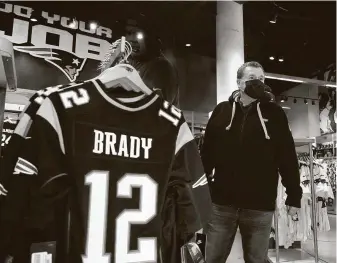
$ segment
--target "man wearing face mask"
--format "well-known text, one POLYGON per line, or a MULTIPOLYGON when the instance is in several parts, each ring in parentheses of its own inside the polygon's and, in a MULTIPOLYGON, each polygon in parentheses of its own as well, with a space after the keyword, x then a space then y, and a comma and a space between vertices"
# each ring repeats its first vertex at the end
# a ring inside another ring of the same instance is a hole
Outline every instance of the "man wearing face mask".
POLYGON ((206 129, 204 141, 201 152, 205 172, 210 186, 213 204, 213 212, 206 231, 207 236, 206 259, 207 263, 225 263, 230 253, 237 230, 239 226, 242 240, 244 259, 246 263, 268 263, 267 257, 272 220, 276 202, 278 181, 280 175, 287 194, 286 203, 289 215, 295 218, 301 204, 302 190, 300 183, 299 169, 295 147, 286 116, 282 108, 274 102, 271 90, 264 82, 265 76, 262 66, 256 62, 249 62, 242 65, 237 72, 237 78, 238 90, 234 92, 228 101, 218 104, 213 112, 206 129))

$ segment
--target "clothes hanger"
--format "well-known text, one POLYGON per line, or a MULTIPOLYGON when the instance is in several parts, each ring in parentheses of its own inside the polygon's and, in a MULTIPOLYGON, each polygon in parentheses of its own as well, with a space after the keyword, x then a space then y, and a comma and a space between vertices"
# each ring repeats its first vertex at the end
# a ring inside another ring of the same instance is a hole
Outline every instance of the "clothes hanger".
POLYGON ((117 47, 113 44, 111 48, 115 50, 110 51, 105 60, 106 63, 104 71, 96 78, 100 80, 104 85, 107 89, 112 88, 122 87, 128 91, 141 92, 147 95, 152 94, 152 90, 146 86, 135 68, 129 64, 127 64, 127 58, 132 54, 132 48, 130 44, 125 39, 123 36, 120 41, 117 41, 117 47), (117 59, 118 64, 110 68, 110 63, 114 63, 117 59))

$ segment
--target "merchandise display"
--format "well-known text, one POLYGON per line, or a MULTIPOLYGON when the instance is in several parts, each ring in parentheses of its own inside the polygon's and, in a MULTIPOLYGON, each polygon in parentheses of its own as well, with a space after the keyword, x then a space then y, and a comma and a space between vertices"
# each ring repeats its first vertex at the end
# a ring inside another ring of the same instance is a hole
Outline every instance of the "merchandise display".
POLYGON ((270 235, 275 238, 276 248, 276 258, 268 258, 273 262, 280 262, 280 247, 290 248, 295 241, 299 241, 303 242, 309 239, 313 239, 314 245, 314 258, 316 263, 318 263, 318 246, 317 233, 319 230, 319 225, 321 231, 329 231, 330 229, 329 223, 327 215, 327 210, 323 207, 323 202, 321 198, 316 198, 316 196, 329 196, 333 190, 329 191, 329 185, 324 174, 324 170, 321 171, 319 164, 314 160, 312 146, 314 139, 297 139, 294 144, 298 147, 308 145, 309 147, 309 152, 302 152, 297 154, 299 162, 300 176, 301 185, 303 193, 300 212, 294 216, 287 215, 287 207, 284 200, 286 196, 285 190, 280 180, 279 179, 276 210, 273 221, 273 226, 275 234, 270 235))
POLYGON ((333 193, 332 192, 333 197, 328 197, 327 202, 326 201, 329 215, 330 214, 334 214, 336 215, 336 169, 336 158, 329 158, 331 157, 319 159, 316 161, 320 162, 321 166, 324 167, 323 171, 325 172, 327 177, 333 193))
POLYGON ((336 193, 336 159, 334 158, 323 158, 318 160, 318 162, 320 162, 322 168, 322 170, 328 179, 328 181, 331 186, 334 196, 336 193))
POLYGON ((331 143, 319 144, 317 146, 314 150, 314 155, 317 159, 321 158, 332 157, 336 157, 336 141, 335 143, 331 143))
MULTIPOLYGON (((311 210, 311 193, 310 178, 309 161, 308 163, 309 156, 305 154, 298 155, 300 166, 301 185, 303 192, 303 196, 301 202, 301 209, 299 215, 293 218, 288 215, 285 203, 286 197, 285 189, 280 180, 278 190, 277 204, 279 216, 278 222, 279 226, 279 245, 287 249, 296 241, 306 242, 310 238, 312 238, 312 232, 311 225, 312 227, 311 210)), ((327 209, 327 202, 328 198, 334 199, 331 185, 327 175, 326 168, 315 160, 314 165, 314 174, 317 208, 316 212, 317 230, 320 232, 326 232, 330 230, 327 209)))

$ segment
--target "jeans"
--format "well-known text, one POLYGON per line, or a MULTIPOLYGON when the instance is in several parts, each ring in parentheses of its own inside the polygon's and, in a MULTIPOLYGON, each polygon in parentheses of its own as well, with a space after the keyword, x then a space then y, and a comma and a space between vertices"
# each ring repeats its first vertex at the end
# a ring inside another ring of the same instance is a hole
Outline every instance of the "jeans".
POLYGON ((212 215, 206 229, 207 238, 206 247, 206 259, 207 263, 225 263, 229 255, 237 232, 237 228, 239 227, 242 238, 242 244, 245 263, 267 263, 269 259, 267 259, 269 244, 269 240, 271 229, 273 215, 273 211, 261 211, 245 209, 242 209, 230 206, 222 206, 213 204, 213 208, 212 215))

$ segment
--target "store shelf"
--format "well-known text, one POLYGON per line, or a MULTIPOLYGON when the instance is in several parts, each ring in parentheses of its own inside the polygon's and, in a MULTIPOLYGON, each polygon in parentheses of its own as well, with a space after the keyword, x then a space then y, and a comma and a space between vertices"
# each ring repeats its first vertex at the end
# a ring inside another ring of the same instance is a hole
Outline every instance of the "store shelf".
POLYGON ((294 139, 295 145, 297 147, 303 146, 307 145, 311 143, 315 143, 315 138, 296 138, 298 139, 294 139))

